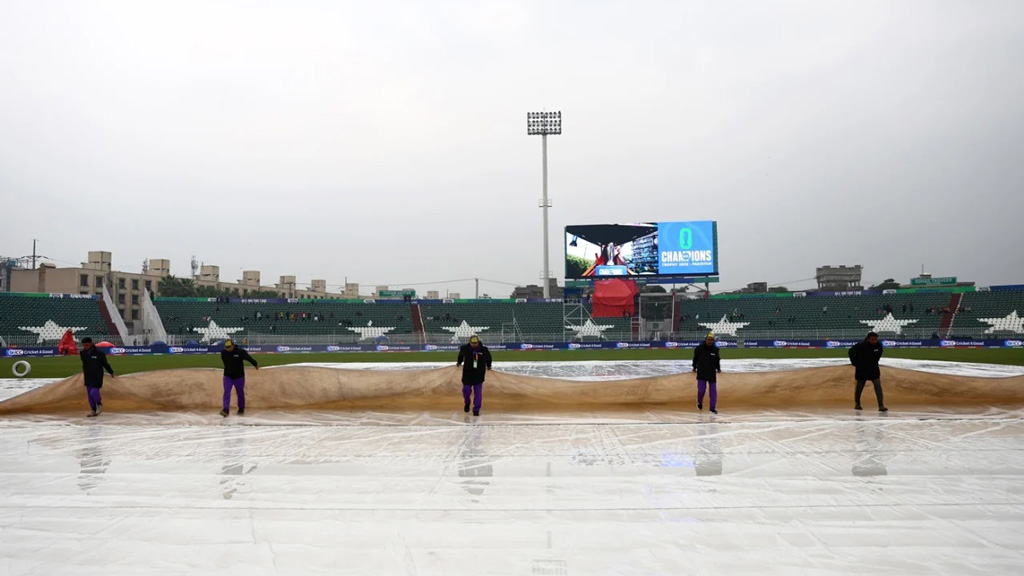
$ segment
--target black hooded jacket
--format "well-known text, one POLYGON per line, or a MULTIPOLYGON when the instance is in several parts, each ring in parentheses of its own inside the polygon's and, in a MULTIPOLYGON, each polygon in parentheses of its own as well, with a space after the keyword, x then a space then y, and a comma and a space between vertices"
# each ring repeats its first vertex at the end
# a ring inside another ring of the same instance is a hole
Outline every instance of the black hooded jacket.
POLYGON ((236 345, 232 351, 224 350, 221 351, 221 357, 224 367, 224 376, 232 379, 244 378, 244 361, 251 363, 254 367, 258 366, 256 360, 251 357, 246 350, 241 348, 236 345))
POLYGON ((102 388, 104 376, 104 371, 114 376, 114 371, 108 362, 105 353, 94 346, 87 350, 81 350, 80 357, 83 367, 84 381, 86 388, 102 388))
POLYGON ((873 345, 866 339, 861 342, 853 346, 849 351, 849 357, 852 365, 856 366, 855 375, 856 381, 865 381, 879 379, 880 375, 879 361, 883 354, 883 345, 881 341, 873 345))
POLYGON ((706 342, 703 342, 695 348, 692 366, 697 371, 697 379, 715 382, 717 381, 717 373, 721 371, 719 348, 713 344, 709 346, 706 342))
POLYGON ((463 366, 463 372, 462 381, 464 385, 472 385, 484 383, 486 372, 491 368, 492 360, 490 353, 487 347, 481 343, 477 349, 473 349, 468 343, 460 348, 457 362, 457 366, 463 366), (474 368, 474 358, 477 362, 474 368))

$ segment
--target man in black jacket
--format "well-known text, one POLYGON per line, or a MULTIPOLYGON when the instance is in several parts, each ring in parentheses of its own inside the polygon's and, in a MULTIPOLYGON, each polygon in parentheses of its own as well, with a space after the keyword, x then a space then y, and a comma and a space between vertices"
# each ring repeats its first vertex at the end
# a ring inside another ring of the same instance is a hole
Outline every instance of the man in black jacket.
POLYGON ((861 410, 861 396, 866 383, 869 379, 873 384, 880 412, 887 412, 888 409, 884 406, 880 375, 879 361, 883 354, 883 346, 875 332, 870 332, 863 341, 853 346, 849 351, 849 358, 855 369, 856 388, 855 395, 855 410, 861 410))
POLYGON ((703 410, 703 400, 707 385, 710 384, 710 412, 716 414, 717 396, 717 373, 721 373, 719 348, 715 344, 715 334, 709 333, 706 337, 704 342, 695 348, 692 365, 693 371, 696 375, 698 387, 698 399, 697 406, 699 410, 703 410))
POLYGON ((80 357, 83 367, 84 383, 87 390, 88 400, 91 410, 87 417, 97 417, 103 411, 100 389, 102 388, 105 370, 112 378, 116 376, 104 353, 94 346, 91 338, 87 337, 82 339, 83 348, 80 357))
POLYGON ((244 362, 249 362, 258 370, 257 361, 250 356, 246 350, 238 347, 230 340, 225 340, 221 356, 224 367, 223 378, 224 393, 223 398, 223 408, 219 415, 228 417, 230 405, 232 388, 236 390, 238 405, 237 415, 244 415, 245 405, 244 387, 245 383, 244 362))
POLYGON ((491 369, 492 359, 488 348, 482 344, 477 335, 472 335, 468 344, 461 346, 456 364, 463 367, 462 384, 463 382, 464 412, 469 412, 471 391, 473 395, 473 415, 478 417, 482 404, 482 386, 485 379, 486 371, 491 369))

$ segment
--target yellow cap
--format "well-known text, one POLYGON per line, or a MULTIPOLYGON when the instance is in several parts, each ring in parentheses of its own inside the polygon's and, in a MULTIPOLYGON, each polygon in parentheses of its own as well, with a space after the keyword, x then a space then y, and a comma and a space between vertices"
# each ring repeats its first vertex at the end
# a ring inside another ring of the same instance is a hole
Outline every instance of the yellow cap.
POLYGON ((470 337, 469 342, 472 343, 477 343, 479 342, 479 338, 475 335, 474 335, 470 337))
POLYGON ((713 339, 715 338, 715 334, 709 332, 706 337, 707 338, 713 339))
POLYGON ((224 347, 227 348, 232 347, 234 344, 232 340, 228 339, 224 341, 224 347))

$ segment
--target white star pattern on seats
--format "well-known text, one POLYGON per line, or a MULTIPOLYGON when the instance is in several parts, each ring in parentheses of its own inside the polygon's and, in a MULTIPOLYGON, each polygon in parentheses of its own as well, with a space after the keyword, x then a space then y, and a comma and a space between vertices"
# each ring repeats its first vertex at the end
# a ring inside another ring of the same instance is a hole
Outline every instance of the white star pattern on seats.
POLYGON ((19 329, 24 331, 33 332, 38 335, 37 343, 41 343, 51 340, 60 340, 69 328, 73 333, 84 330, 87 327, 67 327, 59 325, 50 318, 41 326, 20 326, 19 329))
POLYGON ((877 320, 861 320, 860 323, 870 326, 873 332, 880 333, 889 333, 902 334, 902 331, 905 326, 918 322, 916 319, 906 320, 896 320, 892 313, 888 313, 885 317, 877 320))
POLYGON ((1024 317, 1019 316, 1017 310, 1015 310, 1003 318, 979 318, 978 321, 992 325, 983 333, 990 334, 999 331, 1005 331, 1019 334, 1024 333, 1024 317))
POLYGON ((456 343, 462 338, 468 338, 475 334, 489 329, 489 326, 471 326, 467 321, 463 320, 459 326, 449 327, 442 327, 443 330, 453 332, 453 336, 451 342, 456 343))
POLYGON ((707 328, 716 335, 725 334, 733 336, 737 336, 737 331, 749 325, 749 322, 733 322, 729 321, 727 316, 725 314, 717 323, 699 323, 700 326, 707 328))
POLYGON ((567 329, 576 331, 576 337, 603 337, 603 333, 604 331, 614 327, 614 325, 599 325, 594 323, 593 319, 589 319, 582 325, 566 325, 567 329))
POLYGON ((350 327, 346 329, 360 334, 361 339, 370 339, 382 336, 395 329, 395 327, 373 326, 372 320, 368 322, 366 327, 350 327))
POLYGON ((214 321, 210 319, 209 326, 201 328, 193 328, 193 331, 203 335, 200 342, 211 342, 226 339, 231 335, 244 329, 241 327, 221 327, 214 321))

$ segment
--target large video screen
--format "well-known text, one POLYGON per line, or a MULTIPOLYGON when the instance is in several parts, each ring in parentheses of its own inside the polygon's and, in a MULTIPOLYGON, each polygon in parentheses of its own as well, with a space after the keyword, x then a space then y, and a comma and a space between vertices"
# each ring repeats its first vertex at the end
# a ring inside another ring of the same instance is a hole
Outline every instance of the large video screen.
POLYGON ((629 276, 646 276, 692 278, 718 275, 717 240, 717 223, 713 221, 691 221, 687 222, 672 222, 567 226, 565 230, 566 256, 566 279, 574 279, 629 276))

